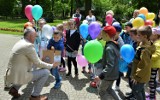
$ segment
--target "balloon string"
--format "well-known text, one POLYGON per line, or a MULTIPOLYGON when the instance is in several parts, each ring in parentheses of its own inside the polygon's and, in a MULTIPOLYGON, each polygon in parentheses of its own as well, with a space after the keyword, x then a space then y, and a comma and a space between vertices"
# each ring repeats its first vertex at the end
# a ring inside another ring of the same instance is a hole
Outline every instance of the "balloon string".
MULTIPOLYGON (((96 73, 96 69, 94 64, 92 64, 93 72, 94 75, 97 76, 96 73)), ((96 83, 97 88, 98 98, 100 97, 99 94, 99 84, 101 82, 96 83)))

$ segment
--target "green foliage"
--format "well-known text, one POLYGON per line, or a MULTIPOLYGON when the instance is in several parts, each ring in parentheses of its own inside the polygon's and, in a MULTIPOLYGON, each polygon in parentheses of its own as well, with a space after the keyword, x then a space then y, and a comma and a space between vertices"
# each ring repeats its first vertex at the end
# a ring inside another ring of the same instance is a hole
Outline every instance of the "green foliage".
POLYGON ((54 11, 54 16, 58 18, 64 18, 62 17, 63 15, 61 14, 68 12, 70 9, 70 5, 67 3, 62 3, 61 0, 58 0, 54 2, 53 13, 54 11))
POLYGON ((130 4, 128 0, 93 0, 93 5, 94 5, 96 9, 95 10, 95 14, 98 20, 103 21, 104 21, 105 16, 105 12, 109 10, 113 10, 114 14, 114 18, 115 17, 117 21, 121 22, 122 19, 127 19, 131 18, 132 14, 134 10, 134 8, 130 6, 130 4))
POLYGON ((156 13, 158 10, 158 4, 160 1, 160 0, 131 0, 132 6, 134 6, 134 8, 139 9, 142 7, 146 7, 150 12, 152 12, 156 13))
POLYGON ((0 15, 4 16, 8 17, 6 16, 11 16, 12 14, 12 12, 14 5, 15 0, 6 0, 8 1, 4 0, 0 0, 0 15))

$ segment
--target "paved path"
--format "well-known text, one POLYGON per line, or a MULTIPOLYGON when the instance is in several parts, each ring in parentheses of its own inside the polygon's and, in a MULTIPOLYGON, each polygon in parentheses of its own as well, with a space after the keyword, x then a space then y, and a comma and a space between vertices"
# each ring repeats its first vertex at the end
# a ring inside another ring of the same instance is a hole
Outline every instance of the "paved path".
MULTIPOLYGON (((82 74, 80 71, 82 70, 79 70, 79 74, 80 74, 78 78, 75 78, 73 74, 72 77, 67 78, 65 77, 65 73, 61 73, 61 74, 63 78, 61 89, 59 89, 57 90, 52 88, 55 82, 53 77, 51 75, 49 78, 46 84, 41 93, 41 94, 46 95, 49 97, 49 100, 99 100, 98 96, 97 95, 97 89, 89 87, 89 75, 87 74, 82 74)), ((12 35, 8 35, 0 34, 0 73, 0 100, 11 100, 11 96, 7 94, 9 93, 8 92, 3 90, 4 86, 4 81, 3 77, 5 74, 6 67, 8 60, 10 51, 13 46, 21 37, 19 36, 12 35)), ((22 97, 18 100, 30 100, 28 99, 31 93, 32 86, 34 85, 30 84, 27 84, 29 85, 24 85, 20 90, 21 95, 22 93, 22 97)), ((123 94, 128 91, 130 91, 125 80, 123 78, 121 84, 120 89, 122 90, 118 92, 120 93, 122 98, 123 98, 123 94)), ((160 100, 160 95, 158 92, 157 95, 157 100, 160 100)), ((113 100, 111 96, 109 96, 107 100, 113 100)), ((81 69, 80 66, 79 69, 81 69)), ((72 70, 74 70, 73 68, 72 70)))

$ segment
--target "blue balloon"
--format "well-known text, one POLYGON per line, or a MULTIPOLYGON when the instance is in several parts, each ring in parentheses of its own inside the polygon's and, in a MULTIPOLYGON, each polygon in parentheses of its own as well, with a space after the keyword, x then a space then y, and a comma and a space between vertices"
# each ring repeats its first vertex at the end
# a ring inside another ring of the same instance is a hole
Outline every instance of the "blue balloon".
POLYGON ((32 15, 33 17, 36 21, 40 19, 43 13, 43 10, 41 6, 39 5, 34 5, 32 8, 32 15))
POLYGON ((82 25, 81 23, 79 30, 80 28, 80 33, 83 38, 86 39, 89 33, 88 34, 88 29, 89 25, 84 23, 82 25))
POLYGON ((120 54, 123 59, 128 63, 132 62, 133 58, 134 58, 135 54, 134 48, 130 45, 128 44, 126 44, 122 46, 120 50, 120 54))
POLYGON ((119 63, 118 61, 119 67, 119 71, 122 72, 127 72, 128 70, 128 63, 122 59, 119 59, 119 63))
POLYGON ((138 17, 142 18, 145 22, 146 18, 144 14, 139 14, 138 17))

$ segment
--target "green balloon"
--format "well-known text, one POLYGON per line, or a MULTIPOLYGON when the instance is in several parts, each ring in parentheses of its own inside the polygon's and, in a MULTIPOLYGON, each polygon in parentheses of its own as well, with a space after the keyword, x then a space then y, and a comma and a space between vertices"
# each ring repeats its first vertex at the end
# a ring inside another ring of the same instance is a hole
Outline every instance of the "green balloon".
POLYGON ((84 55, 89 62, 91 63, 95 63, 101 59, 103 54, 103 47, 101 43, 96 40, 92 40, 88 42, 87 42, 84 47, 84 55))
POLYGON ((41 6, 39 5, 34 5, 32 8, 32 15, 35 20, 38 21, 41 17, 43 13, 43 10, 41 6))

